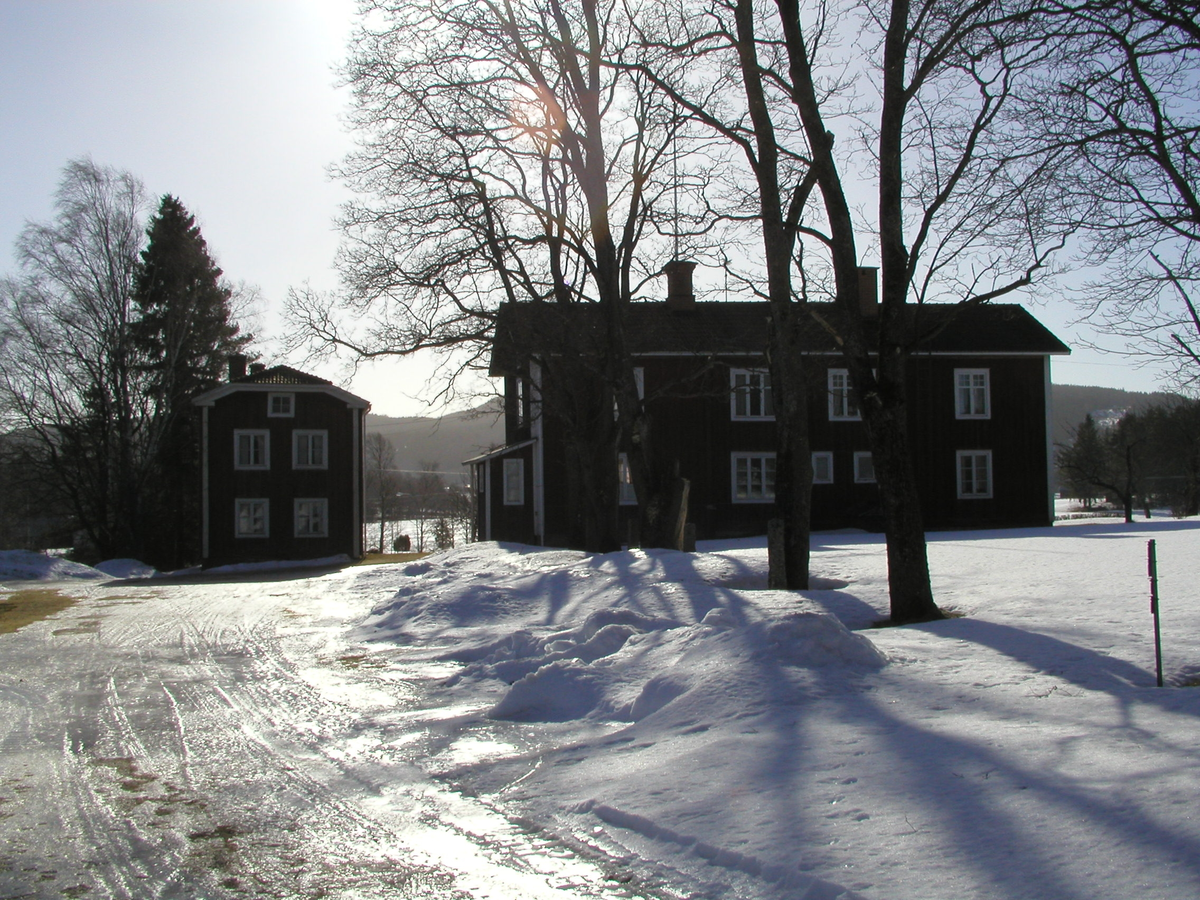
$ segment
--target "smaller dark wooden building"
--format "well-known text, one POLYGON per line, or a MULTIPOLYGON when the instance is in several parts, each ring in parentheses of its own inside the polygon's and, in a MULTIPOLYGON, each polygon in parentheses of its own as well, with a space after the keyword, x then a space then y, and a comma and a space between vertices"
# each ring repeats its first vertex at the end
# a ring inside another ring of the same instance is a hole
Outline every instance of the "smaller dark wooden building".
POLYGON ((344 554, 351 558, 361 557, 363 551, 365 418, 371 404, 327 381, 285 366, 255 367, 246 375, 244 358, 233 358, 230 381, 193 399, 201 414, 202 561, 205 566, 264 561, 316 559, 344 554))

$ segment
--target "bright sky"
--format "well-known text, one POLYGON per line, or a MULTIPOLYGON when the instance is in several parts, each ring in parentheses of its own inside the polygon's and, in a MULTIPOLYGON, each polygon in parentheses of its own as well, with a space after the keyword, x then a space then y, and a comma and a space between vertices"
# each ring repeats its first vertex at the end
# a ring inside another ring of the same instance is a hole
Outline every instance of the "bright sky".
MULTIPOLYGON (((49 220, 60 171, 69 159, 90 155, 99 164, 128 170, 142 179, 152 195, 175 194, 197 218, 211 250, 229 279, 258 285, 265 300, 267 336, 284 327, 278 316, 288 288, 307 282, 319 290, 337 287, 332 262, 339 240, 332 221, 347 193, 327 173, 352 145, 341 118, 349 99, 336 86, 335 66, 342 59, 354 12, 354 0, 0 0, 0 272, 13 269, 12 243, 25 221, 49 220)), ((412 397, 421 393, 429 371, 419 362, 362 371, 347 387, 370 400, 376 412, 391 415, 429 415, 429 407, 412 397)), ((1078 351, 1070 358, 1053 361, 1055 381, 1154 390, 1154 373, 1129 367, 1119 358, 1078 351)), ((1034 307, 1035 314, 1069 344, 1076 344, 1075 311, 1053 303, 1034 307)), ((320 372, 338 381, 338 370, 320 372)))

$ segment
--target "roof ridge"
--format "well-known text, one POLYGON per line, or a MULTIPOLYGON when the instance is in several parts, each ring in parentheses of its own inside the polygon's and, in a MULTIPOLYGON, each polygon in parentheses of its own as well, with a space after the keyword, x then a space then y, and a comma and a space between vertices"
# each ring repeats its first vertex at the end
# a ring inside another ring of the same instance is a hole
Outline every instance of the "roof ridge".
POLYGON ((283 364, 278 365, 235 379, 230 382, 236 384, 296 384, 333 385, 332 381, 304 372, 283 364))

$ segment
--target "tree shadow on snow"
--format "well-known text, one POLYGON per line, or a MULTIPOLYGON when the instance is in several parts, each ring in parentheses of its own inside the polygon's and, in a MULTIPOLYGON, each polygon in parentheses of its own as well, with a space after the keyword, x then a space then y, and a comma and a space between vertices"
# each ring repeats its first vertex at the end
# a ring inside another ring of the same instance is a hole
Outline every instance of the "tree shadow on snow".
MULTIPOLYGON (((987 897, 1030 900, 1091 900, 1102 876, 1081 884, 1076 875, 1061 863, 1070 849, 1048 839, 1038 824, 1048 818, 1071 822, 1071 833, 1081 836, 1080 846, 1098 842, 1108 846, 1137 846, 1131 857, 1159 861, 1161 869, 1179 865, 1191 872, 1193 882, 1200 878, 1200 840, 1164 825, 1127 802, 1127 798, 1096 792, 1085 769, 1076 775, 1034 763, 1024 764, 1018 753, 1001 749, 984 735, 974 740, 923 728, 894 714, 887 706, 872 702, 868 694, 846 701, 841 716, 888 745, 900 764, 894 768, 895 794, 912 806, 906 820, 915 833, 932 829, 965 867, 973 868, 986 885, 987 897)), ((1176 886, 1188 879, 1175 877, 1176 886)))
MULTIPOLYGON (((1126 716, 1126 726, 1133 727, 1129 721, 1132 707, 1139 703, 1151 704, 1175 712, 1191 715, 1200 715, 1190 699, 1169 688, 1156 688, 1156 674, 1128 661, 1040 633, 974 618, 961 618, 907 627, 934 633, 942 637, 968 641, 988 647, 1043 673, 1060 678, 1086 690, 1104 692, 1119 702, 1126 716)), ((1148 641, 1147 653, 1153 653, 1152 646, 1148 641)))

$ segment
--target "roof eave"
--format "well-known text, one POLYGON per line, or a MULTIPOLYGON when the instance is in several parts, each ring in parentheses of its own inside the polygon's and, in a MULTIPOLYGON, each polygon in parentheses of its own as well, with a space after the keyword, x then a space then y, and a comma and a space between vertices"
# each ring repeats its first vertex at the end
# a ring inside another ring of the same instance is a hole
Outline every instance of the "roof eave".
POLYGON ((219 400, 237 392, 266 393, 318 393, 327 394, 346 403, 347 407, 369 410, 371 406, 370 402, 339 387, 327 384, 276 384, 236 382, 225 384, 199 395, 192 400, 194 406, 212 406, 219 400))

